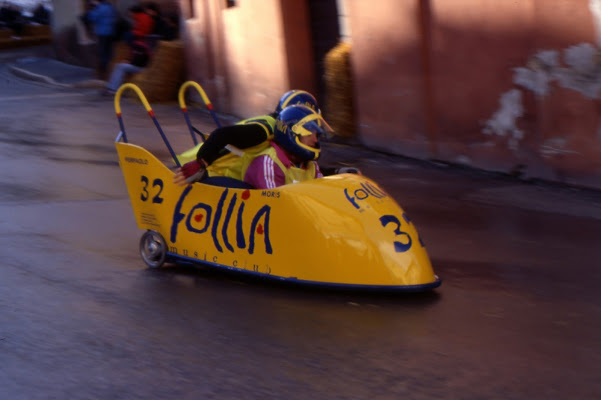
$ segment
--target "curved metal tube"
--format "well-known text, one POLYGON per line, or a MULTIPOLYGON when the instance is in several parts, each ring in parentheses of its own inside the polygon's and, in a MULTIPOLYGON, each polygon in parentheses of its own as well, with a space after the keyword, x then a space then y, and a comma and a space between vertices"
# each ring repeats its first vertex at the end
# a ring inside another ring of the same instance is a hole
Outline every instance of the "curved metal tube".
POLYGON ((122 94, 126 89, 131 89, 135 92, 154 123, 169 151, 177 166, 182 167, 177 157, 158 122, 150 105, 145 96, 139 87, 132 83, 126 83, 121 85, 115 94, 114 105, 121 131, 120 135, 125 143, 128 143, 123 122, 121 112, 120 102, 122 94))
POLYGON ((198 141, 194 133, 194 129, 191 123, 189 118, 188 111, 185 101, 185 93, 187 88, 192 87, 196 89, 200 95, 206 107, 209 111, 211 115, 217 126, 217 127, 221 127, 221 123, 219 121, 213 109, 213 106, 205 92, 201 86, 197 82, 193 81, 185 81, 181 86, 178 93, 178 99, 180 107, 183 113, 191 135, 195 145, 197 145, 198 141))

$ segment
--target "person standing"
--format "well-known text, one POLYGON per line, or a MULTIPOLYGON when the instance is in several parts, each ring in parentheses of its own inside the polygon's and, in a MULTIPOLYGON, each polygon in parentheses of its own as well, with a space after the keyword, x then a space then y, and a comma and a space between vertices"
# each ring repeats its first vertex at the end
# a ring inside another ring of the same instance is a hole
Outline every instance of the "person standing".
POLYGON ((105 80, 108 66, 113 56, 113 42, 115 38, 115 33, 118 14, 114 6, 106 0, 92 0, 93 8, 84 16, 85 20, 94 25, 94 32, 97 38, 98 63, 97 70, 98 79, 105 80))
POLYGON ((130 15, 131 23, 131 29, 126 33, 124 39, 130 46, 135 38, 141 38, 145 40, 147 36, 151 34, 154 28, 155 21, 151 15, 146 12, 142 6, 138 5, 134 5, 128 9, 130 15))
POLYGON ((111 74, 106 87, 101 93, 103 96, 114 95, 127 76, 141 72, 149 63, 152 56, 150 48, 142 38, 135 38, 130 45, 130 55, 128 60, 124 60, 120 63, 116 64, 111 74))

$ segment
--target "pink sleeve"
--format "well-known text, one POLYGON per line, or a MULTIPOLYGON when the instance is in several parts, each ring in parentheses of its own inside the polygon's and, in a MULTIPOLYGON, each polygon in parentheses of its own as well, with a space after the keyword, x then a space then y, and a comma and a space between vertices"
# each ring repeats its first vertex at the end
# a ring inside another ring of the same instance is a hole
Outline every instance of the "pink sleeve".
POLYGON ((272 159, 267 154, 256 158, 252 161, 247 170, 244 177, 244 181, 257 189, 272 189, 285 184, 285 176, 280 167, 276 165, 272 159))
POLYGON ((321 171, 317 162, 313 161, 312 161, 315 165, 315 178, 319 178, 323 177, 323 173, 321 171))

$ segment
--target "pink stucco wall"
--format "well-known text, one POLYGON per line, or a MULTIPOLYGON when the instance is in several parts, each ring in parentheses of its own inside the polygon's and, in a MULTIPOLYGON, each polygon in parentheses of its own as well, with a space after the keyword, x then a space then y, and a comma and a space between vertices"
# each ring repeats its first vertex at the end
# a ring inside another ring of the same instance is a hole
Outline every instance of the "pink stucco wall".
POLYGON ((400 153, 416 155, 428 155, 428 133, 426 127, 426 112, 424 106, 423 58, 420 47, 419 0, 365 2, 352 0, 348 3, 352 35, 352 72, 355 91, 355 103, 357 112, 358 130, 363 141, 372 146, 400 153))
POLYGON ((601 150, 598 132, 600 124, 598 101, 587 97, 580 92, 562 87, 556 79, 551 79, 546 95, 539 95, 515 82, 516 68, 532 68, 534 56, 545 49, 557 52, 559 63, 546 77, 565 66, 565 52, 568 47, 595 42, 594 26, 588 0, 531 0, 509 1, 471 0, 381 0, 376 3, 357 0, 349 0, 349 13, 353 43, 352 63, 359 138, 369 146, 401 154, 467 164, 475 167, 504 171, 520 170, 530 176, 601 187, 601 150), (511 135, 491 134, 484 129, 500 109, 500 96, 511 90, 519 90, 523 112, 514 122, 519 133, 511 141, 511 135))
MULTIPOLYGON (((566 69, 579 80, 601 81, 601 70, 596 67, 601 56, 595 43, 597 34, 588 0, 530 0, 508 1, 478 0, 347 0, 347 14, 352 40, 351 65, 358 138, 366 145, 376 149, 421 158, 434 159, 505 172, 519 171, 529 176, 601 188, 601 126, 599 96, 587 94, 586 83, 574 88, 557 78, 566 69), (587 49, 594 51, 584 71, 567 64, 566 55, 576 47, 580 63, 587 49)), ((219 110, 243 117, 271 111, 282 92, 292 88, 314 91, 319 78, 315 72, 310 29, 309 0, 238 0, 235 7, 226 8, 226 2, 219 0, 179 0, 185 19, 188 77, 201 83, 219 110)))
POLYGON ((287 90, 295 88, 313 91, 315 87, 312 52, 307 5, 304 0, 238 0, 235 7, 225 8, 225 1, 215 0, 193 0, 194 15, 187 19, 185 36, 187 52, 188 77, 200 83, 220 111, 243 117, 251 116, 273 111, 279 97, 287 90))

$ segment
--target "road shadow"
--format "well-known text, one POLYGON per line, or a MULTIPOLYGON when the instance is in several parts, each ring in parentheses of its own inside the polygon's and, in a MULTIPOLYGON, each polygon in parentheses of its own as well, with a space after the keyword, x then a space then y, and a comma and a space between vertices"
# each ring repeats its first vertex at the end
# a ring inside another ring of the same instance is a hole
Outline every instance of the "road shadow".
POLYGON ((216 289, 234 292, 243 291, 247 294, 260 293, 275 297, 321 300, 327 301, 367 303, 379 305, 394 304, 421 306, 429 306, 441 299, 440 288, 423 291, 410 290, 406 291, 379 289, 361 289, 332 286, 311 285, 289 281, 285 281, 254 275, 198 264, 169 264, 157 269, 148 268, 145 272, 152 276, 167 280, 184 277, 191 279, 196 287, 212 290, 216 289))

